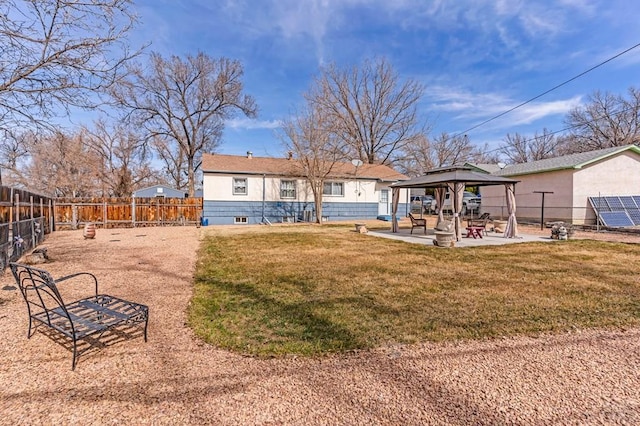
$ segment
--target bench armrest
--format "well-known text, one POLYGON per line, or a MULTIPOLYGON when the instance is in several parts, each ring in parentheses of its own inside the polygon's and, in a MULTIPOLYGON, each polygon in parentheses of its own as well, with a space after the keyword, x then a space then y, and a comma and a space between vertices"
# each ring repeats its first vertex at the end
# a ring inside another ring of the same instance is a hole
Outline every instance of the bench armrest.
POLYGON ((65 276, 59 278, 54 281, 56 285, 61 282, 65 281, 85 275, 89 276, 93 279, 95 290, 95 295, 99 294, 98 293, 98 282, 97 278, 94 274, 86 272, 78 272, 80 273, 76 273, 65 276))

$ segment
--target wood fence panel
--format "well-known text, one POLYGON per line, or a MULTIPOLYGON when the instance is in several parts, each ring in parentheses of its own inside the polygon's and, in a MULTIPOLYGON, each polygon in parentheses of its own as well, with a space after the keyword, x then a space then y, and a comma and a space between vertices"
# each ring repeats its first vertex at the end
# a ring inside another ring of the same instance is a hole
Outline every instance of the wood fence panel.
POLYGON ((75 229, 87 223, 94 223, 99 226, 108 228, 119 227, 183 225, 199 223, 202 212, 202 198, 136 198, 125 197, 121 198, 59 198, 55 200, 55 222, 58 227, 75 229))

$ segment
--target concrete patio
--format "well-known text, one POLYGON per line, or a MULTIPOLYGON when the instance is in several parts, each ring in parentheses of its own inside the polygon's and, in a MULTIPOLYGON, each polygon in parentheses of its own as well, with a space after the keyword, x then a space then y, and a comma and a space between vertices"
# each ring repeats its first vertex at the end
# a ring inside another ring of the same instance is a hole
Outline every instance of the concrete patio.
MULTIPOLYGON (((519 234, 519 238, 504 238, 503 233, 497 233, 489 230, 482 238, 467 238, 464 228, 460 240, 455 242, 455 247, 472 247, 509 244, 529 242, 558 242, 558 240, 551 239, 549 235, 535 235, 519 234)), ((427 228, 426 236, 421 229, 415 229, 412 235, 409 228, 400 228, 398 233, 392 233, 391 230, 369 230, 368 234, 373 236, 386 238, 403 241, 410 243, 421 244, 432 246, 434 245, 435 236, 434 229, 427 228)))

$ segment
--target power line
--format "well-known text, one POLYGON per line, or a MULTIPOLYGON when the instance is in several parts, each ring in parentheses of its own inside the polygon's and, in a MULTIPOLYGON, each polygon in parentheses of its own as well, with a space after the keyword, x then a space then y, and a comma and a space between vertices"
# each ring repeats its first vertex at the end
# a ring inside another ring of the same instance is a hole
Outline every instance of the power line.
POLYGON ((545 95, 575 80, 596 69, 621 56, 640 46, 640 42, 633 46, 609 58, 573 77, 536 96, 513 107, 508 110, 503 112, 467 129, 452 136, 452 139, 461 135, 465 134, 501 117, 545 95))
MULTIPOLYGON (((609 115, 614 116, 628 112, 637 108, 634 106, 632 106, 609 114, 594 118, 584 123, 572 125, 559 130, 553 131, 548 132, 538 136, 534 136, 523 140, 523 143, 527 143, 535 141, 543 138, 547 136, 553 136, 557 134, 566 132, 566 131, 582 127, 588 124, 593 123, 605 118, 609 115)), ((509 147, 502 146, 498 146, 500 147, 484 152, 489 153, 498 152, 509 147)))

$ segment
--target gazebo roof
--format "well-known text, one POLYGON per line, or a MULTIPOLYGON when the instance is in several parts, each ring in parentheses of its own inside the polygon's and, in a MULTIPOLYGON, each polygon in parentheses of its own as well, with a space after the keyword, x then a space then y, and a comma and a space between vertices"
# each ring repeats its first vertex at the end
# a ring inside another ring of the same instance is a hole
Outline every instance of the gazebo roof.
POLYGON ((431 170, 422 176, 416 177, 406 181, 400 182, 390 185, 393 188, 430 188, 445 187, 450 183, 463 183, 467 186, 477 186, 500 185, 517 183, 517 180, 475 171, 472 168, 464 166, 451 166, 449 167, 444 167, 431 170))

